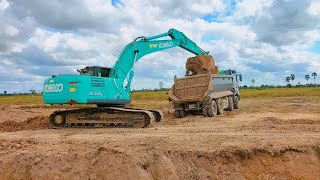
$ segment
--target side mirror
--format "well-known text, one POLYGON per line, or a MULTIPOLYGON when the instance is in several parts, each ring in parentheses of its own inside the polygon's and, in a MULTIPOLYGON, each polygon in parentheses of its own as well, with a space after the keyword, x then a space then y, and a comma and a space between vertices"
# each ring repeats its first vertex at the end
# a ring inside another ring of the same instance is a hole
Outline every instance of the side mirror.
POLYGON ((242 74, 239 74, 239 78, 242 83, 242 74))

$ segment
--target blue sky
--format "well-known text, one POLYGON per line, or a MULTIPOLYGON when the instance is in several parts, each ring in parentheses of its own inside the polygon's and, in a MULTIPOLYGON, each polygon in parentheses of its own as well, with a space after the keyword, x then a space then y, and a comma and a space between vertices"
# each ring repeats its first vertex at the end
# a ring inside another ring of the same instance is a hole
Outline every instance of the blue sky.
MULTIPOLYGON (((92 65, 107 66, 112 67, 124 46, 138 36, 150 36, 166 32, 171 28, 175 28, 183 32, 205 50, 210 51, 220 69, 235 69, 243 74, 244 80, 241 85, 249 85, 253 77, 256 81, 255 85, 266 84, 285 84, 285 78, 292 73, 296 74, 296 79, 294 83, 305 83, 304 75, 314 72, 320 73, 320 2, 316 0, 306 0, 302 1, 286 0, 208 0, 193 1, 179 0, 174 1, 168 0, 157 1, 151 0, 93 0, 45 1, 1 0, 0 5, 0 18, 2 22, 0 26, 0 93, 4 91, 13 92, 26 92, 33 88, 41 92, 44 79, 54 74, 77 74, 76 69, 92 65)), ((150 88, 157 88, 159 81, 163 81, 166 87, 171 87, 174 75, 184 76, 184 66, 187 58, 194 55, 179 48, 169 50, 156 53, 144 57, 134 66, 135 74, 132 85, 133 89, 150 88)))
POLYGON ((313 46, 308 50, 314 53, 320 54, 320 41, 316 41, 317 42, 314 42, 313 46))

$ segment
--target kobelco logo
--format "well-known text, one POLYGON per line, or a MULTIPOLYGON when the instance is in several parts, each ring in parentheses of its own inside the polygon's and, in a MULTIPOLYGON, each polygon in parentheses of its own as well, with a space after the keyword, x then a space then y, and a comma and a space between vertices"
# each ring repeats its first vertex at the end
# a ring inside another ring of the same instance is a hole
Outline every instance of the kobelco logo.
POLYGON ((163 48, 172 47, 173 46, 173 42, 164 42, 166 43, 161 43, 159 44, 159 48, 163 48))
POLYGON ((60 84, 51 84, 45 85, 44 90, 44 92, 62 92, 63 90, 63 84, 59 83, 60 84))

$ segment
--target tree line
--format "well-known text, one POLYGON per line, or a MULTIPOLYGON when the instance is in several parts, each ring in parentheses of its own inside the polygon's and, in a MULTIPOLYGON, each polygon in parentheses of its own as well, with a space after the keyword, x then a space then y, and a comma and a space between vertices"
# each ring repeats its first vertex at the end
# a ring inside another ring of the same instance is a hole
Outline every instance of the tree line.
MULTIPOLYGON (((311 76, 308 74, 303 77, 306 79, 307 83, 304 85, 303 85, 299 82, 294 86, 301 87, 317 87, 317 85, 315 81, 316 81, 317 73, 312 71, 311 76), (309 84, 309 80, 312 76, 313 77, 314 83, 315 84, 309 84)), ((294 81, 296 76, 294 75, 296 74, 290 74, 289 76, 285 77, 285 82, 287 83, 286 87, 290 87, 293 86, 293 80, 294 81), (292 84, 290 84, 290 80, 291 82, 292 84)), ((261 85, 261 86, 278 87, 282 87, 281 85, 275 86, 265 85, 261 85)), ((255 83, 255 79, 251 79, 251 82, 254 87, 256 85, 254 85, 255 83)), ((245 87, 249 87, 247 86, 245 85, 245 87)))

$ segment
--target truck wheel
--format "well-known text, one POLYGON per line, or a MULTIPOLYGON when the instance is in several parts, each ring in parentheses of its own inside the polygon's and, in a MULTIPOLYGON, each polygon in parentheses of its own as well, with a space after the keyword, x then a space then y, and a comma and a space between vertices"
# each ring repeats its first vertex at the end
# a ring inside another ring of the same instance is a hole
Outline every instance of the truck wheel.
POLYGON ((234 96, 233 99, 233 103, 234 109, 238 109, 239 107, 238 102, 239 104, 239 100, 238 96, 234 96))
POLYGON ((221 98, 219 98, 219 100, 218 98, 216 102, 217 104, 217 113, 218 115, 223 114, 224 110, 224 106, 223 102, 221 98))
POLYGON ((182 110, 175 110, 175 117, 180 118, 186 117, 187 114, 186 111, 182 110))
POLYGON ((217 115, 217 108, 218 110, 216 101, 212 100, 211 106, 207 108, 209 118, 210 117, 212 117, 217 115))
POLYGON ((208 116, 208 109, 205 107, 202 108, 203 115, 204 117, 208 116))
POLYGON ((183 118, 187 116, 187 112, 183 110, 180 110, 179 113, 181 118, 183 118))
POLYGON ((181 110, 175 110, 175 114, 174 112, 175 117, 180 118, 180 112, 179 111, 181 110))
POLYGON ((225 109, 228 111, 232 111, 234 109, 234 105, 233 98, 234 97, 230 96, 228 98, 228 107, 225 109))

